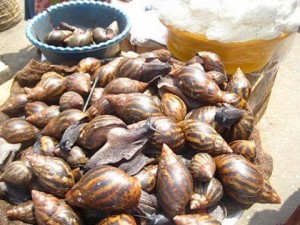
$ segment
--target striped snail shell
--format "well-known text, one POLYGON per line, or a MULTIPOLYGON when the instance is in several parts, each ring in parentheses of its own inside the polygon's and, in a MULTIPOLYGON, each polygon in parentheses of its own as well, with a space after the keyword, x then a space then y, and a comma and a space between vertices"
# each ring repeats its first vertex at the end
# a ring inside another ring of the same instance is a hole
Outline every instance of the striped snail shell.
POLYGON ((160 209, 160 206, 157 198, 155 194, 150 194, 144 191, 142 191, 142 193, 138 203, 132 210, 134 212, 131 214, 135 213, 139 215, 146 215, 144 216, 150 215, 157 214, 160 209))
POLYGON ((197 100, 213 104, 218 103, 227 103, 227 101, 224 97, 224 93, 220 89, 216 83, 201 69, 195 64, 189 66, 185 66, 175 72, 174 76, 177 80, 178 84, 182 91, 185 95, 197 100))
POLYGON ((79 144, 85 148, 85 149, 89 149, 94 150, 99 149, 107 140, 106 135, 109 130, 114 127, 121 127, 125 128, 127 126, 126 125, 122 120, 115 116, 109 115, 101 115, 96 117, 87 124, 83 129, 78 139, 79 144))
POLYGON ((243 198, 253 198, 257 196, 259 192, 263 187, 264 183, 264 178, 260 173, 254 166, 254 165, 247 160, 242 156, 234 154, 225 154, 227 155, 222 155, 215 157, 216 166, 217 168, 217 172, 225 190, 228 195, 234 199, 239 202, 244 203, 243 198))
POLYGON ((28 103, 28 99, 26 94, 19 94, 15 96, 10 96, 0 107, 0 111, 4 113, 11 114, 17 113, 28 103))
POLYGON ((53 152, 56 147, 57 147, 58 143, 58 141, 53 138, 49 136, 42 136, 40 139, 40 147, 42 148, 40 148, 43 155, 48 156, 54 156, 53 152))
POLYGON ((9 218, 11 220, 17 220, 21 221, 25 223, 33 224, 37 224, 37 222, 35 216, 35 211, 34 207, 33 202, 34 201, 30 200, 15 206, 11 209, 6 212, 6 214, 9 218))
POLYGON ((87 73, 74 73, 66 77, 66 82, 65 82, 67 90, 68 91, 72 91, 76 92, 81 95, 84 96, 88 95, 91 89, 91 79, 89 74, 87 73))
POLYGON ((25 112, 25 116, 28 117, 33 114, 37 112, 39 112, 43 109, 49 106, 45 103, 41 101, 34 101, 32 102, 28 102, 25 106, 24 108, 25 112))
POLYGON ((72 91, 67 91, 69 92, 66 92, 60 97, 59 102, 60 110, 63 111, 67 109, 77 109, 82 110, 84 104, 84 100, 82 96, 76 92, 72 91))
POLYGON ((83 176, 66 195, 66 201, 68 204, 80 207, 87 207, 97 209, 104 211, 109 211, 113 212, 116 211, 129 209, 137 205, 142 192, 141 185, 138 179, 130 176, 121 170, 117 168, 110 166, 101 166, 93 168, 83 175, 83 176))
POLYGON ((70 47, 79 47, 88 46, 92 44, 93 43, 92 34, 90 30, 86 30, 82 32, 73 32, 73 34, 72 35, 68 37, 67 46, 70 47))
POLYGON ((176 225, 199 225, 203 224, 212 225, 221 225, 221 224, 218 220, 211 216, 207 214, 201 213, 197 214, 195 214, 179 215, 176 216, 172 219, 175 221, 176 225))
POLYGON ((207 51, 200 51, 196 53, 194 57, 187 62, 188 65, 195 63, 200 63, 203 67, 206 72, 211 71, 216 71, 226 74, 225 67, 223 62, 220 56, 215 53, 207 51))
POLYGON ((102 96, 104 89, 105 88, 95 87, 90 100, 90 105, 92 105, 99 100, 102 96))
POLYGON ((31 170, 30 166, 27 162, 21 161, 13 161, 7 166, 6 167, 2 174, 0 178, 0 180, 14 184, 19 185, 25 185, 32 181, 33 177, 33 174, 31 170))
POLYGON ((109 95, 106 97, 108 101, 120 117, 120 118, 124 119, 125 122, 129 124, 144 120, 145 120, 151 116, 153 117, 157 116, 161 116, 162 114, 158 106, 154 101, 151 96, 149 96, 139 93, 134 93, 130 94, 127 94, 109 95))
POLYGON ((124 58, 122 57, 118 57, 97 69, 95 72, 92 76, 92 80, 95 81, 98 76, 97 86, 98 87, 104 87, 110 82, 117 77, 118 73, 119 67, 123 62, 124 58))
POLYGON ((196 153, 198 154, 194 155, 192 159, 190 160, 189 169, 194 179, 196 179, 203 182, 208 181, 213 178, 213 177, 215 173, 216 167, 214 159, 208 154, 206 153, 196 153))
POLYGON ((70 151, 61 151, 60 149, 57 151, 55 151, 55 155, 65 160, 72 169, 73 169, 86 164, 88 161, 88 159, 82 148, 78 146, 73 146, 70 151))
POLYGON ((192 177, 187 167, 183 163, 181 159, 165 144, 164 144, 162 148, 162 152, 159 160, 157 176, 157 185, 156 189, 159 202, 163 211, 168 217, 172 218, 177 215, 184 214, 185 212, 185 207, 189 201, 192 194, 193 188, 193 182, 192 177))
POLYGON ((154 191, 156 186, 156 181, 158 166, 156 165, 150 165, 148 166, 147 166, 137 174, 134 177, 138 179, 139 180, 141 184, 142 190, 147 192, 150 193, 154 191))
POLYGON ((108 83, 104 89, 103 94, 123 94, 136 93, 140 93, 144 92, 147 88, 148 87, 148 83, 143 82, 124 77, 121 77, 117 78, 108 83))
POLYGON ((169 118, 165 116, 162 116, 158 117, 154 117, 150 119, 154 122, 153 126, 154 126, 156 131, 153 135, 149 141, 149 144, 153 147, 159 149, 161 149, 164 143, 168 145, 172 150, 176 152, 183 148, 183 147, 185 143, 185 138, 184 133, 180 127, 176 122, 169 118))
POLYGON ((34 211, 37 222, 39 225, 54 224, 59 224, 78 225, 82 225, 84 224, 82 220, 80 218, 68 204, 66 204, 64 200, 56 198, 55 196, 34 190, 32 190, 32 196, 34 208, 34 211))
POLYGON ((209 77, 213 80, 214 80, 216 84, 220 87, 221 90, 224 90, 225 85, 227 84, 228 80, 227 76, 223 73, 218 71, 212 70, 213 71, 208 71, 206 72, 209 77))
POLYGON ((42 135, 50 136, 56 139, 59 139, 63 132, 70 126, 78 123, 85 119, 87 115, 81 111, 77 109, 67 109, 69 110, 65 110, 55 117, 50 120, 50 122, 46 125, 42 131, 42 135))
POLYGON ((164 114, 168 117, 176 122, 180 122, 180 121, 184 120, 185 117, 187 113, 187 107, 183 100, 178 96, 169 92, 164 92, 161 99, 160 108, 163 114, 164 114))
POLYGON ((41 80, 33 89, 25 87, 24 89, 26 94, 29 100, 34 101, 51 101, 49 102, 56 100, 64 93, 66 89, 65 80, 66 78, 54 72, 50 72, 52 73, 47 73, 42 76, 41 80))
POLYGON ((44 189, 49 193, 54 195, 58 197, 64 197, 68 190, 72 188, 74 184, 74 180, 71 169, 67 163, 63 160, 57 157, 44 156, 40 155, 34 155, 26 157, 30 164, 33 172, 36 176, 39 182, 44 189))
POLYGON ((34 139, 39 130, 34 126, 28 122, 24 119, 20 118, 12 118, 7 120, 0 124, 0 137, 4 138, 7 142, 12 143, 22 143, 34 139))
POLYGON ((42 128, 46 126, 50 121, 52 119, 58 115, 59 115, 60 111, 59 106, 55 105, 52 105, 45 108, 40 111, 33 114, 27 117, 26 120, 27 121, 37 127, 42 128))
POLYGON ((226 102, 227 103, 235 107, 235 108, 244 109, 246 108, 246 103, 245 99, 244 99, 237 94, 232 92, 224 92, 224 98, 226 102))
POLYGON ((137 225, 136 221, 135 221, 134 217, 128 214, 121 214, 117 215, 112 215, 107 217, 99 222, 97 225, 137 225))
POLYGON ((220 201, 223 196, 223 188, 220 182, 220 181, 213 177, 210 181, 204 182, 194 182, 194 192, 191 197, 190 204, 190 208, 193 210, 198 209, 202 209, 207 208, 216 204, 220 201))
POLYGON ((238 68, 235 73, 231 76, 230 80, 227 85, 226 90, 226 91, 233 92, 240 96, 242 98, 246 100, 250 97, 251 91, 251 85, 249 81, 246 77, 242 70, 239 68, 238 68))
POLYGON ((93 74, 99 67, 100 69, 101 64, 100 60, 96 58, 92 57, 87 57, 79 61, 78 65, 78 69, 77 69, 79 73, 86 73, 93 74))
POLYGON ((236 140, 230 143, 229 144, 229 145, 235 154, 238 154, 243 156, 247 159, 253 162, 255 159, 257 155, 256 146, 255 142, 252 140, 236 140))
POLYGON ((103 115, 110 115, 115 114, 114 111, 114 109, 109 102, 106 97, 108 96, 106 95, 104 95, 102 96, 87 109, 86 113, 88 116, 90 120, 96 117, 96 116, 103 115))
POLYGON ((227 153, 233 153, 232 149, 228 146, 227 142, 223 139, 221 135, 216 132, 209 124, 205 123, 195 120, 190 119, 188 120, 183 121, 182 126, 182 130, 183 130, 185 134, 186 140, 190 147, 197 152, 204 152, 214 156, 227 153))

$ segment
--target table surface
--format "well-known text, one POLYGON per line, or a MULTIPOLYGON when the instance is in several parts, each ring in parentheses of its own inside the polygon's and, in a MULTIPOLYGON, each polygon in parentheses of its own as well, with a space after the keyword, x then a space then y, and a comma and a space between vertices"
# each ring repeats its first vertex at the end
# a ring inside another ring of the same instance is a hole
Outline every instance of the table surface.
MULTIPOLYGON (((300 203, 300 146, 300 140, 299 136, 300 126, 300 45, 300 32, 296 36, 294 44, 286 59, 281 64, 272 91, 268 106, 264 115, 258 124, 264 150, 271 154, 274 160, 274 168, 272 176, 270 180, 273 187, 280 195, 283 203, 278 205, 262 204, 255 204, 249 209, 245 211, 237 223, 237 225, 270 225, 279 224, 286 220, 300 203)), ((12 74, 21 69, 33 58, 37 58, 37 49, 30 44, 25 35, 26 21, 23 20, 14 27, 0 33, 0 60, 10 67, 12 74)), ((2 102, 9 96, 9 89, 12 82, 12 76, 0 76, 0 102, 2 102)), ((24 8, 24 1, 19 0, 19 4, 24 8)))

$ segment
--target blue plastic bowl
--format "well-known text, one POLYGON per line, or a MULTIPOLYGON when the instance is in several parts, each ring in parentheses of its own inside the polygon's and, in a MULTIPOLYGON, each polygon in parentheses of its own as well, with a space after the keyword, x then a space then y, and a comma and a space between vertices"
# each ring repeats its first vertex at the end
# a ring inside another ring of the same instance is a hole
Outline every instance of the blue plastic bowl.
POLYGON ((71 1, 69 2, 60 3, 50 7, 47 9, 51 16, 52 21, 55 27, 61 22, 66 22, 74 26, 93 29, 100 26, 105 28, 115 20, 118 22, 119 29, 120 31, 118 35, 112 39, 101 43, 82 47, 58 47, 46 44, 43 41, 48 32, 52 31, 52 27, 47 12, 45 11, 37 15, 31 20, 29 22, 26 29, 26 34, 28 38, 35 46, 39 48, 45 57, 52 63, 64 63, 73 64, 77 63, 82 59, 88 57, 95 57, 101 59, 114 57, 120 50, 120 43, 129 33, 131 25, 128 15, 121 10, 109 4, 98 1, 71 1))

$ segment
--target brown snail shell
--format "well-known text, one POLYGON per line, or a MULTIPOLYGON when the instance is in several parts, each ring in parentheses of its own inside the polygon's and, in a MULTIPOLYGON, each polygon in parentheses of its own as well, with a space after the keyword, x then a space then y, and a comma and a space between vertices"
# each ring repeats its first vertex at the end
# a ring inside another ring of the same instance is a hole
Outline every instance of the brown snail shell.
POLYGON ((87 30, 83 32, 74 33, 70 36, 68 37, 67 44, 68 47, 79 47, 88 46, 92 44, 93 42, 92 35, 91 31, 87 30))
POLYGON ((194 155, 190 162, 189 167, 191 173, 194 179, 196 179, 203 182, 208 181, 214 176, 216 169, 215 161, 214 160, 209 154, 205 153, 196 153, 198 154, 194 155))
POLYGON ((208 71, 206 72, 209 77, 213 80, 214 80, 217 85, 219 86, 221 90, 222 90, 226 89, 224 88, 228 81, 227 76, 225 74, 218 71, 208 71))
POLYGON ((200 63, 203 67, 206 72, 211 71, 216 71, 226 74, 225 67, 223 61, 220 56, 215 53, 207 51, 199 51, 201 52, 197 52, 193 58, 186 63, 189 65, 195 63, 200 63))
POLYGON ((231 93, 225 92, 224 93, 224 99, 226 100, 226 104, 227 103, 235 107, 235 108, 244 109, 246 108, 246 103, 245 99, 244 99, 237 94, 232 92, 231 93))
POLYGON ((195 120, 190 119, 188 120, 183 121, 182 126, 182 130, 183 130, 185 134, 186 140, 190 147, 197 152, 204 152, 214 156, 227 153, 233 153, 232 149, 228 146, 227 142, 223 139, 221 135, 216 132, 209 124, 205 123, 195 120))
POLYGON ((93 168, 83 175, 83 176, 66 195, 66 201, 68 204, 80 207, 87 207, 96 209, 100 209, 103 211, 110 211, 112 212, 121 210, 125 210, 133 207, 138 204, 139 199, 142 191, 140 183, 138 179, 130 176, 121 170, 117 168, 110 166, 100 166, 93 168))
POLYGON ((45 108, 40 111, 33 114, 27 117, 26 120, 27 121, 37 127, 42 128, 46 126, 50 121, 52 119, 59 115, 60 111, 60 107, 56 105, 52 105, 45 108))
POLYGON ((107 99, 107 95, 103 95, 102 97, 95 102, 87 109, 86 113, 91 120, 97 116, 102 115, 109 115, 114 114, 114 110, 113 108, 107 99))
POLYGON ((53 138, 49 136, 42 136, 40 139, 41 151, 43 155, 48 156, 54 156, 53 152, 56 147, 57 147, 58 143, 58 141, 53 138))
POLYGON ((96 102, 101 98, 103 94, 104 88, 96 87, 93 92, 90 100, 90 105, 92 105, 96 102))
POLYGON ((84 224, 82 220, 80 218, 68 204, 66 204, 64 200, 60 199, 57 198, 49 194, 33 190, 32 191, 32 197, 33 201, 36 220, 37 220, 38 224, 42 225, 51 224, 61 224, 78 225, 82 225, 84 224))
POLYGON ((28 117, 33 114, 37 112, 39 112, 43 109, 49 106, 45 103, 41 101, 35 101, 33 102, 29 102, 25 105, 25 109, 24 107, 26 117, 28 117))
POLYGON ((112 215, 107 217, 99 222, 97 225, 137 225, 137 224, 133 216, 128 214, 120 214, 118 215, 112 215))
POLYGON ((92 37, 95 43, 98 44, 100 43, 111 39, 113 35, 108 35, 106 31, 107 30, 101 27, 97 27, 93 30, 92 35, 92 37))
POLYGON ((169 92, 164 92, 166 93, 163 93, 160 105, 160 108, 162 112, 163 113, 168 117, 176 122, 180 122, 180 121, 184 120, 185 117, 187 113, 187 109, 186 105, 182 99, 176 95, 173 94, 169 92))
POLYGON ((33 89, 25 87, 24 89, 26 94, 29 100, 34 101, 54 101, 56 100, 65 92, 66 88, 65 81, 65 77, 61 76, 58 74, 54 72, 50 73, 47 73, 43 75, 41 80, 33 89))
POLYGON ((122 94, 137 93, 141 93, 145 91, 148 86, 148 83, 143 82, 124 77, 119 77, 121 78, 117 78, 108 83, 104 89, 103 94, 122 94))
POLYGON ((72 188, 74 184, 74 180, 71 169, 67 163, 63 160, 57 157, 43 156, 39 155, 26 156, 31 166, 33 171, 42 187, 49 193, 55 196, 60 197, 64 197, 68 190, 72 188))
POLYGON ((1 176, 0 179, 6 182, 13 183, 11 184, 21 185, 25 184, 25 185, 32 181, 33 177, 33 175, 30 166, 27 162, 19 161, 13 161, 6 167, 1 176))
POLYGON ((215 178, 213 178, 209 181, 205 182, 194 182, 194 192, 192 196, 191 197, 190 204, 190 208, 193 210, 198 209, 202 209, 210 207, 216 204, 220 201, 223 196, 223 188, 220 182, 220 181, 215 178))
POLYGON ((60 151, 55 151, 55 155, 65 160, 72 169, 73 169, 86 164, 88 161, 88 159, 82 148, 78 146, 74 146, 70 151, 66 152, 59 150, 60 151))
POLYGON ((35 216, 35 211, 32 199, 28 201, 15 206, 11 209, 6 212, 7 216, 12 220, 17 220, 21 221, 25 223, 33 224, 37 224, 37 222, 35 216))
POLYGON ((150 193, 154 191, 156 186, 156 181, 158 166, 156 165, 150 165, 145 167, 144 168, 144 169, 134 176, 136 178, 140 181, 142 190, 147 192, 150 193))
POLYGON ((160 204, 159 206, 158 200, 155 194, 150 194, 144 191, 142 191, 141 198, 140 196, 139 203, 132 209, 133 213, 140 215, 146 215, 144 216, 150 215, 157 214, 160 209, 160 204))
POLYGON ((212 225, 221 225, 221 224, 218 220, 211 216, 207 214, 201 213, 197 214, 195 214, 179 215, 176 216, 172 219, 175 221, 176 225, 199 225, 203 224, 212 225))
POLYGON ((15 96, 10 96, 0 107, 0 111, 2 111, 4 113, 12 114, 17 113, 28 103, 28 99, 26 94, 19 94, 15 96))
POLYGON ((110 115, 101 115, 96 117, 87 124, 83 129, 79 137, 78 141, 80 145, 87 149, 95 150, 102 146, 106 141, 107 140, 106 135, 108 131, 114 127, 126 127, 126 125, 122 120, 117 117, 110 115))
POLYGON ((162 116, 158 117, 154 117, 150 119, 154 122, 154 126, 156 131, 153 135, 149 141, 149 144, 155 148, 160 149, 161 149, 164 143, 168 145, 172 150, 176 152, 183 148, 183 147, 185 143, 185 138, 184 133, 180 127, 176 122, 165 116, 162 116))
POLYGON ((185 66, 175 72, 174 76, 176 79, 180 88, 185 95, 194 99, 205 102, 214 104, 217 103, 227 103, 227 101, 224 97, 224 93, 220 89, 218 86, 204 71, 194 64, 189 66, 185 66))
POLYGON ((66 30, 52 30, 52 31, 48 33, 44 39, 44 42, 47 44, 57 46, 66 46, 66 44, 65 40, 72 35, 72 31, 66 30))
POLYGON ((235 154, 238 154, 243 156, 247 159, 253 162, 255 159, 257 155, 256 146, 255 142, 252 140, 236 140, 230 143, 229 144, 229 145, 235 154))
POLYGON ((162 152, 159 160, 158 169, 157 182, 157 186, 156 190, 158 199, 163 211, 168 217, 172 218, 177 215, 185 214, 185 207, 189 200, 193 190, 193 182, 192 177, 188 169, 181 160, 168 146, 164 144, 162 148, 162 152))
POLYGON ((82 109, 84 104, 84 100, 82 96, 76 92, 72 91, 68 91, 63 94, 62 95, 59 100, 60 110, 63 111, 67 109, 77 109, 81 110, 82 109))
POLYGON ((42 135, 48 136, 52 137, 56 139, 59 139, 63 132, 70 126, 78 123, 83 120, 87 117, 87 115, 81 111, 77 109, 67 109, 69 110, 65 110, 62 112, 57 116, 50 120, 50 122, 46 125, 42 131, 42 135))
POLYGON ((91 82, 90 75, 87 73, 74 73, 66 77, 66 86, 68 91, 72 91, 76 92, 81 95, 84 96, 88 95, 91 89, 91 82))
POLYGON ((250 97, 251 91, 251 85, 249 81, 246 77, 242 70, 239 68, 238 68, 235 73, 231 76, 230 80, 227 85, 226 87, 226 91, 233 92, 240 96, 242 98, 246 100, 250 97))
POLYGON ((226 155, 222 155, 215 157, 216 166, 217 168, 217 172, 225 190, 228 195, 234 199, 239 202, 244 203, 243 199, 246 198, 256 197, 261 189, 263 188, 264 182, 264 178, 260 173, 254 166, 254 165, 247 160, 242 156, 234 154, 228 154, 226 155))
POLYGON ((93 74, 99 67, 100 69, 101 64, 100 60, 96 58, 92 57, 87 57, 79 61, 78 65, 78 69, 77 69, 79 73, 86 73, 93 74))
POLYGON ((0 125, 0 136, 4 138, 7 142, 12 143, 21 143, 34 139, 38 131, 38 129, 24 119, 20 118, 12 118, 5 121, 1 124, 0 125))
POLYGON ((131 94, 108 95, 107 97, 106 97, 109 102, 120 117, 120 118, 124 119, 125 122, 129 124, 144 120, 150 117, 161 116, 162 114, 158 106, 154 101, 151 96, 144 95, 144 94, 137 93, 133 93, 131 94))

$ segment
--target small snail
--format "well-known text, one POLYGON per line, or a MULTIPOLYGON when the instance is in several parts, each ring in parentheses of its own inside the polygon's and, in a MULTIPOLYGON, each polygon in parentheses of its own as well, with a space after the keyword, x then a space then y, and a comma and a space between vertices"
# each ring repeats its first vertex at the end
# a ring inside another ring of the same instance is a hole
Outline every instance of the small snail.
POLYGON ((213 178, 213 177, 215 173, 216 167, 214 159, 208 154, 206 153, 196 153, 198 154, 194 155, 189 164, 189 168, 194 179, 196 179, 203 182, 208 181, 213 178))
POLYGON ((34 207, 33 202, 34 201, 30 200, 15 206, 11 209, 6 212, 7 215, 9 219, 14 220, 19 220, 25 223, 33 224, 37 224, 37 222, 35 216, 35 211, 34 207))
POLYGON ((52 30, 45 36, 44 41, 47 44, 57 46, 61 46, 65 47, 67 44, 66 39, 72 35, 72 31, 66 30, 52 30))

